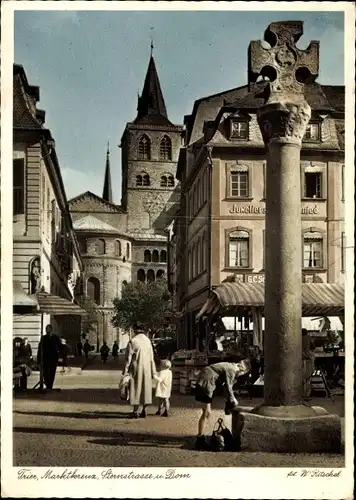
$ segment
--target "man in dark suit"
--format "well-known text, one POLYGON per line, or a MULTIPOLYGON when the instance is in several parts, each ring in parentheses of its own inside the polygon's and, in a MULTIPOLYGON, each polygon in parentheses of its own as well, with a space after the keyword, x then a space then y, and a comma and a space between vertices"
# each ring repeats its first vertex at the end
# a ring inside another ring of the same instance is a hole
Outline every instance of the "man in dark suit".
POLYGON ((56 372, 56 370, 58 363, 59 355, 61 348, 61 342, 58 336, 53 334, 53 330, 51 325, 46 325, 46 334, 44 335, 39 343, 37 356, 37 360, 43 372, 43 379, 47 389, 52 390, 56 372))

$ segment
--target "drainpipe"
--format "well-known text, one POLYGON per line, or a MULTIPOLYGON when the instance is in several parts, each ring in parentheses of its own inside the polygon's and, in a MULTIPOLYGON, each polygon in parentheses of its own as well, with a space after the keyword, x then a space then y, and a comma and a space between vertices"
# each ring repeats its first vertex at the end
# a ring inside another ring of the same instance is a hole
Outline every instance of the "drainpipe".
POLYGON ((209 240, 208 251, 208 277, 209 295, 212 289, 211 276, 211 239, 212 217, 212 169, 213 165, 212 152, 212 146, 206 146, 207 155, 209 168, 208 187, 208 204, 209 208, 208 221, 208 233, 209 237, 208 242, 209 240))

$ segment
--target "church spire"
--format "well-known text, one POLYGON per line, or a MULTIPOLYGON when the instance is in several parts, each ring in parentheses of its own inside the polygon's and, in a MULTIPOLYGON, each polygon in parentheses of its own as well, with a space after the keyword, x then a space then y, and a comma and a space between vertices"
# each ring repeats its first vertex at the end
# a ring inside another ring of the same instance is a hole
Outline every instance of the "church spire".
POLYGON ((167 122, 168 120, 166 108, 158 76, 154 59, 152 54, 153 50, 153 41, 151 41, 151 55, 145 79, 142 93, 138 100, 137 116, 135 122, 139 121, 144 118, 149 122, 151 121, 153 116, 162 118, 167 122))
POLYGON ((105 177, 104 182, 103 193, 102 198, 106 201, 113 203, 112 196, 111 178, 110 169, 110 158, 109 143, 108 141, 107 148, 106 162, 105 173, 105 177))

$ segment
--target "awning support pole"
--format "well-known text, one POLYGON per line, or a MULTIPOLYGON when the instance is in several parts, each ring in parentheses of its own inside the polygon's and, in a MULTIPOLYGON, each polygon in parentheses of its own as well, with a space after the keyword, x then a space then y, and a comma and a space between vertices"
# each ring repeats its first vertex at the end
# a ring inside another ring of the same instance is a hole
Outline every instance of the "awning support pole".
POLYGON ((43 330, 44 316, 42 312, 41 317, 41 328, 40 332, 41 352, 40 374, 40 390, 43 390, 44 384, 44 378, 43 374, 44 370, 43 359, 44 358, 43 353, 43 345, 42 341, 43 337, 43 330))

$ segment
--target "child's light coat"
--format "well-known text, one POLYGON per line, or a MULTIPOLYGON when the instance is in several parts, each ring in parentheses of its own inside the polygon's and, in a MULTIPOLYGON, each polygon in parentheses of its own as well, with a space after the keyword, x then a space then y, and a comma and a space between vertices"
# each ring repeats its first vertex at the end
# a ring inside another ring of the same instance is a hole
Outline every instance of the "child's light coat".
POLYGON ((172 373, 170 369, 163 369, 156 375, 154 377, 157 382, 156 392, 155 393, 156 397, 161 398, 170 398, 171 394, 172 386, 172 373))

